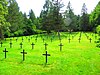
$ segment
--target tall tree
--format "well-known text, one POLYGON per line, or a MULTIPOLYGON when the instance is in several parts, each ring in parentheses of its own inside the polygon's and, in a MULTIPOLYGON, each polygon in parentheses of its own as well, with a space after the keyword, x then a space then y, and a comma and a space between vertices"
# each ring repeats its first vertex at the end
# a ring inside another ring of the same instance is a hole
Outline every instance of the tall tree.
POLYGON ((9 29, 8 25, 9 27, 9 25, 5 18, 5 16, 6 16, 8 12, 7 5, 8 4, 6 0, 1 0, 0 3, 0 38, 3 39, 4 37, 4 32, 2 31, 9 29))
POLYGON ((80 21, 80 27, 82 31, 89 31, 90 30, 89 27, 89 15, 87 13, 87 8, 85 4, 85 2, 82 7, 81 14, 82 15, 80 21))
POLYGON ((67 7, 67 10, 65 12, 65 24, 67 28, 67 29, 71 31, 72 30, 77 30, 77 17, 74 13, 72 8, 71 5, 70 0, 67 7))
MULTIPOLYGON (((18 4, 17 4, 16 0, 9 0, 8 13, 7 20, 11 25, 10 29, 12 34, 14 34, 18 33, 19 34, 20 33, 19 29, 20 31, 23 27, 23 15, 19 10, 18 4), (17 33, 17 31, 18 31, 18 32, 17 33)), ((21 32, 22 32, 22 31, 21 30, 21 32)))
POLYGON ((95 30, 98 25, 100 25, 100 1, 99 1, 92 13, 90 15, 90 19, 91 29, 94 30, 95 30))

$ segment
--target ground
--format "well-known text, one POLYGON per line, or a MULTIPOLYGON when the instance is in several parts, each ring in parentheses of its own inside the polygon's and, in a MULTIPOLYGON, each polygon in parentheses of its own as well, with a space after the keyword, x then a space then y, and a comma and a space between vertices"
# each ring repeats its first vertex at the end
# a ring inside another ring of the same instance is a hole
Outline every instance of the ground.
POLYGON ((68 32, 65 32, 61 33, 61 43, 63 44, 62 51, 60 51, 60 46, 59 48, 60 41, 57 35, 53 35, 53 34, 47 36, 42 34, 38 35, 38 38, 37 35, 18 37, 7 38, 7 39, 2 41, 3 43, 2 47, 0 47, 0 75, 100 75, 100 48, 98 48, 97 49, 95 41, 100 37, 96 34, 92 33, 82 33, 80 36, 80 32, 74 32, 70 34, 68 32), (50 54, 50 56, 48 56, 48 61, 46 65, 45 63, 45 56, 42 55, 46 52, 44 45, 46 43, 48 44, 47 49, 48 54, 50 54), (27 54, 25 54, 25 61, 22 60, 22 56, 21 52, 23 51, 23 48, 27 54), (5 49, 6 48, 8 52, 7 53, 7 58, 5 59, 3 50, 5 49), (10 48, 10 39, 12 39, 12 48, 10 48), (31 45, 33 41, 34 45, 35 43, 34 48, 33 50, 31 45), (22 42, 23 44, 22 49, 20 47, 20 43, 22 42), (80 44, 78 40, 81 35, 81 37, 80 44), (89 38, 91 38, 92 39, 91 44, 89 38), (95 39, 95 34, 98 37, 96 38, 95 39), (69 44, 69 38, 71 39, 69 44), (43 43, 43 38, 45 39, 43 43), (51 38, 53 39, 51 43, 51 38), (36 40, 36 36, 37 38, 37 43, 36 40), (23 38, 23 42, 22 41, 22 37, 23 38), (18 39, 17 41, 15 40, 18 39), (29 41, 30 38, 30 43, 29 41))

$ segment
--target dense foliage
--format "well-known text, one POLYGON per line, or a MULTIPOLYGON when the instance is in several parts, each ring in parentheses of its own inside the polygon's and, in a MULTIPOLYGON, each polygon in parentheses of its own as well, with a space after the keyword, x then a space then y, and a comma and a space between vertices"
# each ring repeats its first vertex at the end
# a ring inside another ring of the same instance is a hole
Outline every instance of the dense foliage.
POLYGON ((97 31, 98 34, 100 30, 100 0, 99 2, 96 6, 94 10, 89 14, 86 12, 88 11, 86 6, 85 3, 83 4, 81 12, 81 15, 75 15, 73 11, 73 8, 71 7, 71 3, 69 2, 65 11, 62 14, 61 10, 64 6, 63 2, 58 0, 45 0, 45 3, 39 17, 36 17, 34 11, 32 10, 30 10, 28 15, 25 13, 23 13, 21 12, 17 2, 15 1, 17 0, 0 0, 0 38, 3 39, 4 37, 15 36, 30 35, 38 33, 47 32, 48 34, 53 31, 53 32, 66 31, 97 31))

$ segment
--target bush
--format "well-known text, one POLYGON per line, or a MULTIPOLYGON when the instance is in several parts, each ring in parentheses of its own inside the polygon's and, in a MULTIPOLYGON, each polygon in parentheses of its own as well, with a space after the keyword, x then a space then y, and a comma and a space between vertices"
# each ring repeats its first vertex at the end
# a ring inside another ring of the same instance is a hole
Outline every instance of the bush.
POLYGON ((99 35, 100 37, 100 26, 99 24, 96 28, 96 31, 99 35))

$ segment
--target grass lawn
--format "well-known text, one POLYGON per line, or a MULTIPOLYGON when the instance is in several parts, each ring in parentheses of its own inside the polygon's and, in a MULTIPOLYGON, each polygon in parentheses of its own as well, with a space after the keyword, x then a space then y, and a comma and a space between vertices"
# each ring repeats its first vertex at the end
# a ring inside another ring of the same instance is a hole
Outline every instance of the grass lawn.
MULTIPOLYGON (((35 38, 36 40, 37 35, 27 36, 26 38, 24 35, 23 39, 23 43, 22 41, 22 37, 7 38, 5 42, 5 40, 1 41, 3 42, 2 48, 0 45, 0 75, 100 75, 100 48, 98 48, 96 47, 96 43, 93 42, 97 40, 96 38, 95 40, 95 34, 91 33, 82 33, 81 36, 80 44, 79 41, 80 32, 78 32, 70 34, 66 33, 61 33, 61 43, 63 44, 62 51, 60 51, 60 46, 59 48, 60 41, 59 41, 57 36, 49 35, 48 37, 44 35, 38 35, 37 42, 36 42, 35 38), (47 49, 48 54, 50 54, 50 56, 48 56, 48 62, 46 66, 45 64, 45 56, 42 55, 46 52, 44 45, 46 43, 48 44, 47 49), (27 54, 25 54, 25 61, 22 60, 22 56, 21 52, 23 51, 23 48, 27 54), (8 52, 7 53, 7 58, 5 59, 4 54, 6 54, 2 51, 6 48, 8 52), (10 48, 10 39, 12 39, 12 48, 10 48), (33 41, 34 45, 35 43, 34 48, 33 50, 31 45, 33 41), (21 41, 23 45, 22 48, 21 50, 20 45, 21 41), (92 39, 91 44, 89 38, 91 38, 92 39), (69 37, 70 37, 70 44, 69 41, 69 37), (45 39, 43 43, 43 38, 45 39), (51 43, 51 38, 53 39, 51 43), (15 40, 18 39, 17 41, 15 40), (30 38, 30 43, 29 41, 30 38)), ((96 33, 97 38, 99 38, 99 35, 98 37, 96 33)))

